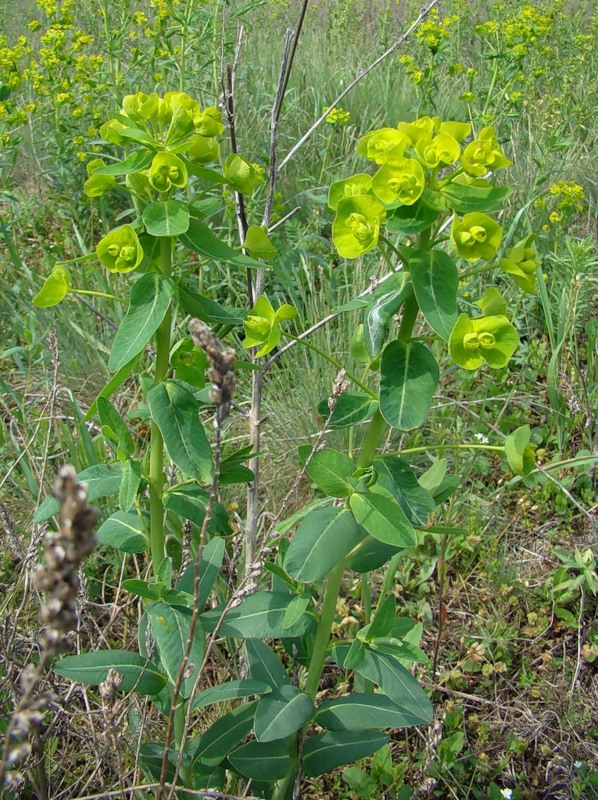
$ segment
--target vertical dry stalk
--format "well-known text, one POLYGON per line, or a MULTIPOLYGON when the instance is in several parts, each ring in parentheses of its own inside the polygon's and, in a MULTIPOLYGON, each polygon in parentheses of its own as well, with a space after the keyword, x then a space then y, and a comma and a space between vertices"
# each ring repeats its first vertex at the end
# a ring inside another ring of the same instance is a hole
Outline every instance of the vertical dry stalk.
MULTIPOLYGON (((73 467, 65 466, 60 472, 54 488, 54 493, 61 505, 59 530, 46 532, 44 544, 45 565, 37 567, 33 579, 35 587, 45 595, 41 610, 41 621, 44 626, 40 639, 41 654, 37 665, 29 664, 23 671, 21 677, 21 698, 9 722, 0 771, 0 785, 5 781, 13 786, 22 783, 24 778, 20 768, 31 753, 30 739, 35 736, 52 697, 49 693, 36 696, 46 665, 57 655, 69 649, 78 624, 76 604, 80 584, 79 571, 82 561, 94 549, 96 538, 93 530, 97 517, 97 511, 87 505, 87 491, 84 484, 77 483, 73 467)), ((38 790, 43 797, 49 796, 41 759, 38 764, 38 790)))
MULTIPOLYGON (((377 66, 398 49, 427 16, 439 0, 428 0, 422 7, 417 17, 410 27, 383 53, 361 72, 356 77, 337 97, 329 106, 327 110, 294 145, 278 165, 277 154, 278 132, 281 111, 292 68, 309 0, 303 0, 296 30, 287 32, 278 84, 271 116, 269 179, 268 192, 262 225, 269 229, 273 201, 277 178, 286 165, 323 122, 331 109, 337 106, 352 89, 377 66)), ((249 486, 247 496, 246 537, 246 570, 250 570, 256 554, 257 537, 260 515, 260 460, 256 457, 250 460, 248 465, 255 475, 255 479, 249 486)), ((250 438, 253 452, 261 452, 261 426, 263 422, 261 405, 264 379, 265 373, 273 362, 272 357, 263 369, 252 372, 252 398, 249 418, 250 438)), ((265 272, 261 269, 256 271, 255 281, 251 294, 253 303, 263 293, 265 272)), ((310 331, 326 323, 322 322, 315 325, 310 331)), ((333 319, 335 315, 330 315, 326 320, 333 319)))
MULTIPOLYGON (((209 366, 207 376, 211 383, 211 399, 216 407, 214 419, 215 438, 214 455, 214 477, 201 529, 198 550, 194 563, 194 575, 193 592, 195 600, 186 647, 174 687, 165 740, 160 779, 155 800, 160 800, 167 785, 166 780, 169 750, 173 735, 176 715, 181 687, 189 666, 189 660, 198 618, 201 610, 198 606, 200 567, 214 503, 218 500, 220 464, 221 460, 221 438, 222 424, 230 412, 232 397, 237 384, 234 372, 235 352, 230 348, 223 348, 221 343, 208 326, 198 319, 191 319, 190 330, 194 343, 206 353, 209 366)), ((208 647, 202 664, 197 674, 194 687, 189 700, 182 741, 178 743, 179 753, 171 788, 168 794, 168 800, 173 797, 177 780, 181 769, 192 707, 191 699, 207 661, 210 650, 208 647)))
MULTIPOLYGON (((288 84, 309 0, 303 0, 296 32, 287 29, 277 88, 271 115, 268 192, 262 224, 267 230, 270 224, 277 177, 277 157, 278 127, 285 94, 288 84)), ((245 569, 247 575, 251 570, 256 556, 257 536, 260 514, 260 469, 259 456, 251 459, 248 466, 254 474, 254 479, 248 488, 247 497, 245 552, 245 569)), ((263 373, 257 370, 252 373, 252 400, 249 418, 250 440, 253 452, 260 452, 260 447, 262 418, 261 405, 263 381, 263 373)), ((263 294, 265 275, 265 269, 258 269, 256 275, 251 294, 254 302, 263 294)))

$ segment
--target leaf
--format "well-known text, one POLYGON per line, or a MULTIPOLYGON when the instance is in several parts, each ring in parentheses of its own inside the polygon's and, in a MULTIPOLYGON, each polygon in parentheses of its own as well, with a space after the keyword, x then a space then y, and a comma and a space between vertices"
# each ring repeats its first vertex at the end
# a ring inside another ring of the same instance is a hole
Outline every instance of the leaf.
MULTIPOLYGON (((280 592, 258 591, 246 597, 239 606, 229 611, 226 615, 220 629, 220 635, 248 639, 291 638, 302 636, 313 626, 313 616, 305 614, 292 628, 285 629, 284 621, 287 608, 292 600, 292 595, 280 592)), ((221 607, 200 615, 207 633, 213 630, 222 613, 221 607)))
POLYGON ((351 556, 347 562, 348 569, 360 573, 368 572, 377 569, 383 565, 394 555, 404 549, 389 545, 368 536, 362 544, 351 556))
POLYGON ((304 743, 303 754, 303 774, 307 777, 314 777, 330 772, 337 767, 347 763, 351 763, 374 753, 390 740, 386 734, 370 731, 345 731, 328 732, 309 737, 304 743))
POLYGON ((199 403, 189 391, 173 381, 166 381, 151 389, 147 395, 148 406, 152 418, 159 428, 169 455, 175 464, 187 475, 208 482, 212 477, 212 458, 211 449, 202 424, 199 418, 199 403))
POLYGON ((423 314, 430 327, 447 342, 458 317, 457 305, 458 277, 458 271, 454 261, 443 251, 436 248, 430 251, 408 250, 409 268, 416 298, 423 314))
POLYGON ((206 689, 195 696, 192 703, 192 708, 203 708, 217 703, 226 702, 235 699, 245 698, 251 696, 264 694, 270 692, 272 687, 262 681, 245 679, 243 680, 235 680, 206 689))
POLYGON ((132 288, 129 308, 119 327, 112 345, 108 366, 111 371, 115 372, 125 366, 141 351, 150 340, 164 318, 169 308, 175 289, 173 281, 168 277, 152 272, 143 275, 136 281, 132 288))
POLYGON ((242 309, 226 308, 215 301, 196 292, 186 284, 180 283, 177 288, 178 296, 181 305, 186 313, 208 323, 217 323, 235 325, 241 325, 247 311, 242 309))
POLYGON ((490 213, 499 211, 512 193, 512 189, 507 187, 495 187, 491 185, 480 185, 476 183, 467 184, 452 181, 440 190, 446 201, 448 207, 462 214, 472 212, 483 212, 490 213))
POLYGON ((433 496, 438 492, 445 478, 448 465, 446 458, 440 458, 435 460, 432 466, 421 475, 418 481, 423 488, 433 496))
MULTIPOLYGON (((200 610, 205 606, 221 567, 225 550, 225 540, 216 536, 205 545, 199 567, 199 588, 197 600, 197 606, 200 610)), ((195 569, 195 563, 190 563, 177 585, 178 590, 193 594, 193 589, 195 569)))
POLYGON ((241 705, 221 717, 202 735, 193 759, 194 764, 197 760, 206 766, 217 766, 251 730, 257 703, 254 701, 247 704, 241 705))
MULTIPOLYGON (((146 769, 154 780, 159 781, 161 773, 164 750, 164 744, 156 742, 146 742, 139 745, 139 757, 142 768, 146 769)), ((168 762, 166 774, 166 780, 172 781, 174 777, 177 752, 170 749, 168 757, 168 762)))
POLYGON ((411 235, 419 233, 427 228, 439 217, 440 210, 429 205, 426 201, 426 190, 424 196, 415 203, 410 206, 403 206, 396 208, 392 214, 388 216, 385 222, 385 226, 390 233, 399 234, 411 235))
POLYGON ((258 781, 271 782, 285 778, 292 766, 289 741, 284 740, 264 743, 255 741, 244 744, 229 755, 229 760, 235 770, 245 777, 258 781))
MULTIPOLYGON (((162 663, 170 681, 174 685, 177 679, 190 635, 191 610, 186 610, 176 607, 172 607, 161 601, 148 605, 145 609, 149 619, 151 629, 162 663)), ((186 676, 181 684, 180 693, 182 698, 189 698, 197 675, 203 663, 205 648, 204 632, 198 619, 196 624, 187 666, 186 676)))
POLYGON ((412 715, 407 714, 385 695, 380 693, 354 693, 345 696, 324 701, 319 707, 314 720, 319 726, 335 731, 350 730, 379 729, 390 728, 397 729, 412 725, 412 715))
POLYGON ((296 731, 312 718, 315 708, 310 697, 293 685, 284 685, 259 700, 255 715, 254 731, 258 741, 269 742, 285 738, 296 731))
POLYGON ((189 228, 190 219, 188 207, 183 202, 176 200, 158 201, 149 204, 143 211, 142 219, 148 235, 159 237, 175 237, 185 233, 189 228))
POLYGON ((62 658, 54 665, 54 672, 71 680, 94 685, 98 685, 105 681, 109 670, 114 669, 123 678, 118 690, 128 692, 134 691, 140 694, 155 695, 159 693, 166 683, 164 676, 154 666, 136 653, 120 650, 101 650, 62 658))
POLYGON ((303 615, 310 604, 310 599, 309 595, 296 595, 287 608, 283 622, 283 627, 287 629, 291 628, 303 615))
MULTIPOLYGON (((121 480, 121 469, 119 464, 108 465, 104 464, 97 464, 86 469, 76 475, 76 481, 85 483, 87 488, 87 500, 91 503, 98 499, 118 493, 121 480)), ((60 504, 58 500, 52 497, 46 497, 33 516, 33 523, 42 523, 60 511, 60 504)))
POLYGON ((129 456, 134 452, 134 444, 130 433, 125 423, 116 409, 107 398, 100 396, 97 400, 97 408, 100 420, 102 426, 109 429, 114 435, 117 441, 129 456))
POLYGON ((390 276, 383 285, 387 291, 374 299, 367 309, 364 319, 364 343, 367 353, 372 359, 378 356, 385 342, 389 322, 413 292, 409 274, 404 272, 400 272, 390 276))
MULTIPOLYGON (((327 426, 333 429, 339 429, 352 426, 371 418, 378 409, 378 402, 368 395, 363 393, 348 391, 339 396, 336 400, 336 405, 327 426)), ((327 398, 319 403, 318 408, 318 412, 324 421, 328 419, 329 411, 327 398)))
MULTIPOLYGON (((414 725, 427 724, 433 719, 433 709, 432 704, 414 676, 393 656, 366 649, 362 661, 354 669, 359 673, 379 686, 385 693, 404 713, 407 720, 404 724, 414 725)), ((333 657, 342 668, 349 649, 345 644, 333 649, 333 657)))
POLYGON ((148 581, 137 579, 128 579, 123 581, 123 588, 130 593, 149 600, 156 601, 161 599, 161 593, 155 583, 149 583, 148 581))
POLYGON ((93 174, 117 176, 125 175, 137 172, 146 168, 153 161, 154 153, 147 150, 138 150, 133 152, 120 162, 95 168, 93 174))
POLYGON ((391 631, 396 619, 396 602, 394 594, 389 594, 382 604, 369 626, 367 633, 367 639, 370 640, 376 637, 385 636, 391 631))
POLYGON ((267 683, 270 687, 275 688, 290 683, 290 679, 286 672, 277 655, 265 644, 258 640, 249 639, 246 643, 246 650, 250 673, 253 679, 267 683))
POLYGON ((353 491, 353 485, 351 481, 351 476, 355 469, 353 462, 348 456, 331 448, 327 448, 313 454, 306 468, 307 473, 310 477, 326 495, 341 498, 349 496, 353 491))
MULTIPOLYGON (((209 493, 200 486, 193 484, 182 484, 164 493, 162 497, 165 508, 170 511, 189 520, 199 527, 203 525, 206 507, 209 500, 209 493)), ((229 524, 228 513, 220 503, 213 503, 211 517, 208 527, 208 533, 228 535, 233 532, 229 524)))
POLYGON ((51 307, 61 302, 68 293, 70 285, 70 277, 68 271, 60 265, 56 265, 51 273, 46 279, 41 289, 32 299, 33 304, 41 308, 46 308, 51 307))
POLYGON ((430 493, 421 486, 407 461, 395 456, 374 459, 373 463, 374 469, 378 476, 377 483, 390 492, 401 507, 407 517, 413 525, 426 525, 429 514, 435 510, 436 506, 434 499, 430 493))
POLYGON ((325 509, 316 510, 309 513, 299 527, 292 539, 284 560, 284 568, 291 577, 302 583, 312 583, 320 580, 362 540, 363 534, 350 511, 346 508, 330 507, 325 509))
POLYGON ((228 263, 244 268, 264 268, 263 263, 253 259, 234 249, 218 238, 207 225, 196 219, 190 219, 188 231, 180 236, 180 241, 192 251, 211 259, 228 263))
POLYGON ((397 340, 388 344, 383 353, 381 362, 380 411, 385 420, 392 426, 400 430, 411 430, 421 426, 427 418, 429 410, 439 379, 439 370, 437 362, 431 352, 422 343, 397 340))
POLYGON ((256 224, 253 224, 248 227, 243 247, 248 252, 255 258, 269 260, 275 257, 278 251, 271 242, 265 230, 256 224))
POLYGON ((122 472, 121 483, 119 489, 119 505, 122 512, 127 512, 132 506, 141 484, 142 475, 141 474, 141 465, 138 460, 130 459, 122 463, 122 472))
POLYGON ((350 503, 355 518, 374 539, 395 547, 410 547, 415 546, 417 539, 415 531, 399 505, 389 493, 374 488, 364 493, 356 493, 351 496, 350 503))
POLYGON ((529 425, 523 425, 518 428, 509 435, 505 440, 505 454, 509 467, 515 474, 524 475, 528 473, 534 466, 535 462, 534 451, 537 446, 530 444, 531 430, 529 425))
POLYGON ((149 548, 149 540, 144 523, 136 512, 128 513, 118 511, 103 522, 97 532, 99 543, 114 547, 122 552, 129 553, 141 553, 149 548))

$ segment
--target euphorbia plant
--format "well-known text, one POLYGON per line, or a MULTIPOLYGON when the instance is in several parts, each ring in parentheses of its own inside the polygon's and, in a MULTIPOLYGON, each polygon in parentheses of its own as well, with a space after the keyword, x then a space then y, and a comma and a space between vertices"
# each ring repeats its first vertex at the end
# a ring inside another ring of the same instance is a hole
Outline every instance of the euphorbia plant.
MULTIPOLYGON (((254 477, 242 463, 249 455, 247 447, 222 459, 221 427, 234 390, 234 353, 223 346, 205 324, 237 339, 243 322, 246 347, 259 348, 255 357, 269 356, 284 335, 313 348, 309 342, 284 331, 297 312, 288 304, 275 309, 262 294, 248 313, 226 308, 194 290, 186 264, 176 257, 179 244, 201 256, 251 269, 262 264, 222 243, 202 219, 203 195, 219 186, 250 192, 261 179, 260 169, 233 153, 220 171, 204 166, 218 157, 219 116, 215 109, 202 110, 185 94, 126 97, 122 111, 102 128, 105 139, 130 150, 117 164, 93 163, 86 186, 92 197, 122 181, 135 202, 131 221, 107 233, 95 253, 106 269, 133 277, 128 310, 114 338, 108 364, 115 375, 92 409, 115 453, 114 463, 85 471, 91 500, 117 494, 120 508, 99 527, 100 540, 128 553, 150 552, 151 580, 128 580, 124 587, 145 601, 138 652, 111 650, 67 657, 56 664, 58 673, 98 685, 113 667, 122 677, 121 689, 148 694, 171 723, 162 742, 146 742, 139 753, 144 770, 163 783, 177 778, 184 787, 226 789, 231 775, 252 780, 252 792, 277 800, 291 796, 296 775, 315 776, 376 752, 389 739, 384 730, 430 723, 433 707, 408 665, 427 661, 419 646, 423 629, 398 613, 392 583, 399 559, 417 545, 424 532, 446 533, 434 518, 438 507, 454 489, 443 458, 418 477, 407 456, 435 446, 378 452, 389 428, 408 433, 425 424, 442 369, 428 343, 444 341, 453 360, 467 369, 505 367, 518 342, 499 293, 490 289, 479 302, 480 315, 458 314, 459 277, 492 269, 501 245, 501 225, 492 217, 511 192, 478 175, 478 164, 501 169, 509 164, 488 127, 469 145, 470 124, 429 118, 366 134, 357 150, 374 163, 373 176, 363 172, 331 186, 330 204, 336 211, 332 238, 341 256, 354 259, 380 248, 391 271, 370 296, 357 298, 341 311, 362 309, 363 321, 351 343, 351 353, 365 369, 361 378, 346 368, 323 409, 331 429, 368 424, 357 458, 331 448, 300 448, 305 471, 323 496, 268 535, 273 554, 262 575, 254 564, 232 597, 217 578, 233 529, 218 499, 218 482, 245 483, 254 477), (109 397, 130 374, 141 371, 147 345, 155 350, 152 369, 140 377, 150 420, 149 446, 135 441, 109 397), (216 636, 245 643, 246 673, 213 687, 203 684, 204 667, 216 636), (332 635, 336 609, 347 569, 360 576, 364 613, 345 639, 332 635), (318 687, 328 658, 353 675, 353 691, 320 699, 318 687), (170 552, 165 533, 180 531, 180 519, 191 525, 191 565, 179 576, 181 542, 170 552), (173 340, 178 309, 203 321, 192 323, 192 335, 173 340), (227 703, 211 726, 190 725, 206 706, 227 703), (212 413, 217 431, 213 454, 199 412, 212 413), (382 568, 386 571, 374 607, 369 573, 382 568), (173 464, 174 482, 165 484, 166 455, 173 464), (292 658, 294 679, 280 657, 283 647, 292 658), (203 386, 206 365, 212 389, 203 386), (231 700, 253 699, 230 708, 231 700), (143 507, 148 486, 149 516, 143 507)), ((513 471, 526 472, 534 457, 528 428, 519 429, 493 450, 504 452, 513 471)), ((35 300, 46 307, 76 292, 65 266, 58 266, 35 300)), ((262 227, 250 227, 245 247, 258 258, 272 258, 276 252, 262 227)), ((504 257, 516 264, 533 262, 530 238, 504 257)), ((54 510, 50 500, 38 510, 37 520, 46 519, 54 510)))

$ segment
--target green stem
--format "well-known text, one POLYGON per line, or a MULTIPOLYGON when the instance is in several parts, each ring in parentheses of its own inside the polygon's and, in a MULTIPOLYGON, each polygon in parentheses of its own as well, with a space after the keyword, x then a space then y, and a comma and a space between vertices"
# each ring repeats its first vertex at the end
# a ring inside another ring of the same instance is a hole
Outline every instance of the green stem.
MULTIPOLYGON (((392 250, 402 263, 404 264, 404 260, 400 252, 396 246, 392 242, 389 238, 381 234, 379 236, 379 240, 383 242, 391 250, 392 250)), ((396 268, 392 267, 394 271, 394 269, 396 268)))
POLYGON ((423 446, 405 449, 398 451, 386 453, 385 455, 396 455, 400 456, 426 452, 430 450, 436 450, 453 449, 457 450, 464 449, 477 449, 501 452, 505 450, 505 446, 495 446, 484 444, 439 444, 437 445, 423 446))
POLYGON ((411 339, 415 322, 419 311, 419 306, 415 295, 411 295, 406 301, 404 307, 398 334, 398 338, 403 341, 408 341, 411 339))
POLYGON ((316 697, 324 665, 338 598, 344 574, 344 560, 342 560, 330 572, 327 580, 326 589, 309 669, 305 692, 313 699, 316 697))
POLYGON ((386 569, 377 604, 376 613, 378 612, 382 604, 386 598, 393 582, 402 555, 402 551, 392 557, 386 569))
MULTIPOLYGON (((361 581, 362 597, 362 604, 364 617, 364 621, 366 625, 371 622, 372 614, 372 600, 370 582, 370 572, 362 573, 361 581)), ((359 674, 355 674, 354 679, 359 692, 371 692, 373 689, 373 682, 359 674)))
POLYGON ((284 331, 283 335, 308 348, 315 352, 325 360, 335 366, 338 370, 345 369, 345 373, 347 378, 364 391, 374 399, 378 400, 378 395, 363 383, 359 378, 349 371, 344 368, 341 363, 313 344, 306 339, 297 337, 284 331))
POLYGON ((496 263, 491 265, 486 265, 471 269, 463 273, 459 276, 460 280, 490 271, 491 270, 496 269, 496 263))
POLYGON ((116 296, 106 293, 99 291, 89 290, 78 289, 74 290, 69 290, 68 294, 77 295, 85 295, 99 297, 123 303, 127 302, 126 301, 116 296))
MULTIPOLYGON (((306 693, 315 701, 324 665, 326 660, 329 641, 344 573, 344 559, 332 569, 328 576, 322 608, 317 630, 305 689, 306 693)), ((276 782, 272 796, 272 800, 284 800, 294 770, 290 769, 287 775, 276 782)), ((291 753, 295 754, 295 743, 293 742, 291 753)))
MULTIPOLYGON (((164 527, 164 510, 162 498, 162 492, 164 481, 163 469, 164 459, 164 445, 162 435, 156 423, 152 419, 150 430, 150 458, 149 481, 150 517, 150 542, 153 572, 156 577, 161 563, 165 556, 164 527)), ((154 385, 158 385, 166 379, 168 373, 172 312, 170 308, 157 331, 155 340, 156 348, 156 355, 154 385)), ((169 275, 171 271, 171 240, 164 236, 160 241, 160 251, 159 268, 162 273, 169 275)))
POLYGON ((364 469, 370 466, 375 455, 378 445, 387 425, 379 410, 374 413, 374 414, 366 432, 357 464, 357 469, 364 469))

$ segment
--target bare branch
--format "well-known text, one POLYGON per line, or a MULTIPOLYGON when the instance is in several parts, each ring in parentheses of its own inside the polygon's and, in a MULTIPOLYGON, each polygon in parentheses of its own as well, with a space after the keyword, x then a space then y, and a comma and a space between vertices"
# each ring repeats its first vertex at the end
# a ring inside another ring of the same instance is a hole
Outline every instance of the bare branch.
POLYGON ((417 18, 408 29, 394 43, 371 64, 359 73, 353 81, 338 95, 334 101, 330 103, 327 109, 290 150, 281 162, 277 169, 277 175, 280 174, 286 165, 303 145, 312 135, 315 131, 324 121, 332 109, 336 107, 352 90, 357 84, 390 55, 406 40, 421 23, 429 13, 432 8, 438 3, 438 0, 429 0, 421 9, 417 18))

